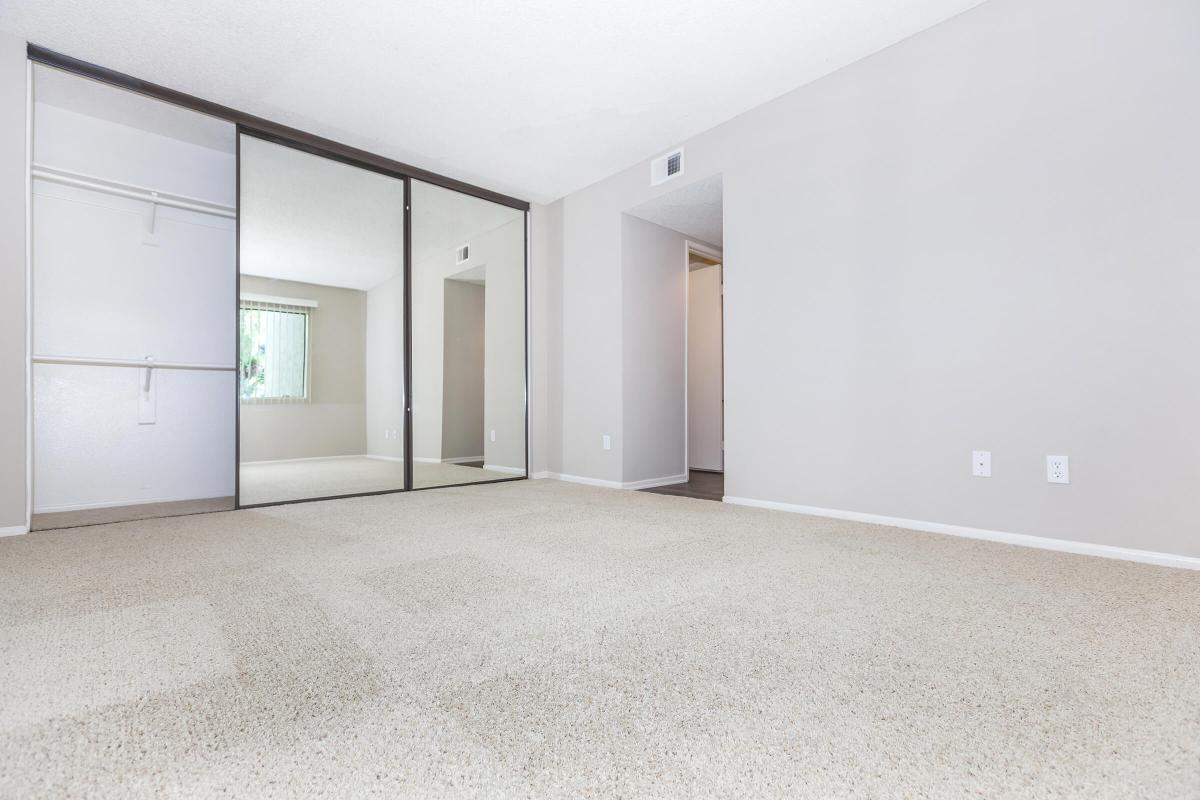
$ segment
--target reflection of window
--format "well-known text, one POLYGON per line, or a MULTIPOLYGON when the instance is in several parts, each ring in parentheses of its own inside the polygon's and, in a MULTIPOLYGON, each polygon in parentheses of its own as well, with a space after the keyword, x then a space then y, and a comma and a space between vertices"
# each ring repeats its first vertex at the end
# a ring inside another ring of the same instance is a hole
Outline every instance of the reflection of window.
POLYGON ((304 401, 308 396, 309 307, 248 299, 244 297, 240 303, 240 391, 243 401, 304 401))

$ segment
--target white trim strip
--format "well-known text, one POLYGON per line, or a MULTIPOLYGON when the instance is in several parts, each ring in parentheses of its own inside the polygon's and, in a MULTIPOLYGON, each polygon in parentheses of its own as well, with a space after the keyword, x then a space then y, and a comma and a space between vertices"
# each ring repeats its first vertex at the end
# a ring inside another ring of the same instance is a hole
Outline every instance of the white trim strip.
POLYGON ((29 532, 27 526, 17 525, 19 526, 12 526, 0 527, 0 537, 4 537, 27 534, 29 532))
POLYGON ((33 365, 32 361, 33 345, 33 215, 33 129, 34 117, 33 90, 33 62, 26 60, 26 131, 25 218, 25 349, 23 354, 25 359, 25 429, 23 445, 25 460, 25 504, 24 511, 25 525, 22 534, 32 528, 33 500, 33 365))
POLYGON ((894 527, 917 531, 990 541, 1026 547, 1200 571, 1200 558, 1180 555, 1006 532, 857 512, 806 506, 734 496, 724 496, 723 503, 894 527))

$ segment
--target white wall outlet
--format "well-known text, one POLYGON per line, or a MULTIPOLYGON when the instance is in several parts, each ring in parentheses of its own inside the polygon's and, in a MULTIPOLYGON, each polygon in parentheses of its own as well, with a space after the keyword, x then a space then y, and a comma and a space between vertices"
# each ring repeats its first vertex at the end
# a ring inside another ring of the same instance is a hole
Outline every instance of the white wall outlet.
POLYGON ((611 439, 610 435, 603 435, 602 440, 602 446, 604 450, 611 450, 611 439))
POLYGON ((1048 455, 1046 460, 1047 468, 1047 482, 1054 483, 1069 484, 1069 464, 1068 457, 1064 455, 1048 455))
POLYGON ((492 429, 490 433, 490 439, 492 443, 496 442, 496 433, 495 429, 492 429))
POLYGON ((991 455, 990 451, 978 451, 972 451, 972 474, 977 477, 991 478, 991 455))

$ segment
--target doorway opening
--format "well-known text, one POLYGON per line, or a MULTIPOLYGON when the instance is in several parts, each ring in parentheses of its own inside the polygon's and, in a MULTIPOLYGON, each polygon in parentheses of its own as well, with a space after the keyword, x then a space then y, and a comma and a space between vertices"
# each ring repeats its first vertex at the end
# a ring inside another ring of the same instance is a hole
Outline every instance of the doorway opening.
POLYGON ((622 222, 622 262, 627 307, 632 323, 625 333, 640 344, 629 352, 629 405, 626 409, 625 485, 658 493, 721 501, 724 495, 723 202, 722 176, 714 175, 694 182, 628 210, 622 222))
POLYGON ((686 431, 685 433, 688 482, 647 489, 652 492, 720 501, 724 493, 724 426, 723 311, 723 260, 720 250, 689 241, 686 248, 687 290, 686 332, 686 431))

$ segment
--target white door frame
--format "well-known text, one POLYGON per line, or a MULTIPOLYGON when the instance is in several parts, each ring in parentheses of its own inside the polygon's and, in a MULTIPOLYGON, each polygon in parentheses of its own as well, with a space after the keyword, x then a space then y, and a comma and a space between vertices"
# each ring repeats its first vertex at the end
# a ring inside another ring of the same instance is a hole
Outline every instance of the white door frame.
MULTIPOLYGON (((684 275, 684 368, 683 393, 684 397, 683 434, 683 474, 690 477, 690 464, 689 441, 690 435, 689 416, 688 363, 689 354, 688 339, 690 320, 690 261, 693 253, 717 262, 717 268, 721 270, 721 296, 722 360, 721 368, 722 382, 722 444, 724 440, 724 330, 724 308, 723 277, 724 263, 722 250, 691 240, 685 240, 683 265, 684 275)), ((725 466, 722 446, 722 471, 725 466)))

